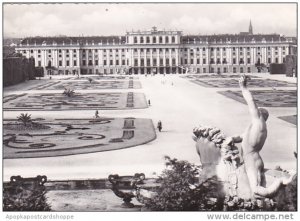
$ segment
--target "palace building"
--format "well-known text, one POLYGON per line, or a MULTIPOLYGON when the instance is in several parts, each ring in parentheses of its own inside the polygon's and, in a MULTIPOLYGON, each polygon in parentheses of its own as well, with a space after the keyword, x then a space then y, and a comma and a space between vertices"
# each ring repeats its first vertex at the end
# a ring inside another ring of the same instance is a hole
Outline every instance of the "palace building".
POLYGON ((135 31, 127 32, 125 36, 70 37, 40 37, 24 38, 16 48, 16 52, 20 53, 28 58, 34 57, 36 67, 44 67, 48 72, 65 75, 70 74, 159 74, 192 73, 235 73, 266 72, 272 63, 284 63, 286 55, 296 55, 297 51, 297 45, 296 38, 282 36, 278 34, 253 34, 253 29, 250 21, 249 31, 236 34, 212 35, 184 35, 182 31, 172 31, 158 30, 155 26, 149 31, 135 31))

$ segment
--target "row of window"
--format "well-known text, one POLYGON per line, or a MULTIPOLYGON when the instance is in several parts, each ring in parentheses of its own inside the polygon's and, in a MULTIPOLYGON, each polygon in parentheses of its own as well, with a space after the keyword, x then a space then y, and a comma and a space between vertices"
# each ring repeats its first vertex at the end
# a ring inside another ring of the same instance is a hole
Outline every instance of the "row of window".
MULTIPOLYGON (((207 68, 203 68, 202 71, 202 73, 207 73, 205 72, 209 71, 209 73, 219 73, 223 72, 221 73, 226 73, 228 72, 228 68, 226 67, 221 68, 223 69, 219 68, 216 68, 216 69, 212 67, 210 67, 209 70, 207 68)), ((235 67, 233 67, 233 73, 237 73, 238 70, 239 70, 240 73, 244 73, 244 72, 246 69, 248 73, 251 73, 251 67, 247 67, 245 70, 244 67, 241 67, 238 69, 235 67)), ((197 73, 201 73, 200 70, 200 68, 197 68, 197 73)))
MULTIPOLYGON (((191 53, 190 56, 192 60, 194 58, 194 54, 191 53)), ((87 57, 85 54, 84 56, 83 54, 82 59, 86 59, 87 57)), ((74 53, 73 58, 77 58, 77 55, 75 54, 74 53)), ((237 56, 236 55, 236 53, 232 53, 233 57, 237 56)), ((64 57, 69 58, 70 56, 68 54, 64 57)), ((61 53, 60 55, 58 55, 59 58, 63 58, 62 57, 61 53)), ((238 55, 242 56, 245 54, 241 53, 238 55)), ((108 56, 104 55, 103 56, 104 59, 108 56)), ((121 55, 124 59, 125 55, 124 54, 122 55, 121 55)), ((53 57, 51 56, 53 55, 48 55, 49 58, 53 57)), ((250 53, 247 53, 247 56, 250 56, 250 53)), ((226 57, 226 54, 223 54, 223 57, 226 57)), ((38 55, 38 58, 41 58, 41 55, 38 55)), ((96 55, 95 57, 97 60, 98 56, 98 55, 96 55)), ((213 53, 212 55, 211 53, 211 57, 214 57, 213 53)), ((116 55, 116 59, 117 57, 118 59, 119 55, 116 55)), ((92 56, 87 56, 89 57, 87 58, 92 58, 92 56)), ((220 54, 215 54, 218 56, 220 56, 220 54)), ((277 51, 275 54, 276 55, 278 55, 277 51)), ((137 56, 137 54, 134 54, 134 56, 137 56)), ((184 57, 187 57, 186 53, 184 57)), ((203 56, 206 56, 206 54, 203 54, 203 56)), ((272 54, 268 53, 269 56, 272 54)), ((111 53, 109 56, 112 57, 111 53)), ((259 55, 260 55, 260 53, 256 54, 259 55)), ((284 55, 285 55, 285 53, 281 54, 284 55)), ((250 59, 249 57, 246 59, 250 59)))
MULTIPOLYGON (((160 49, 153 48, 152 51, 155 52, 157 51, 162 52, 163 50, 163 48, 158 48, 160 49)), ((165 51, 168 52, 170 51, 175 52, 175 48, 169 49, 170 48, 165 48, 165 51)), ((150 52, 150 49, 148 48, 144 50, 143 48, 139 49, 140 51, 141 52, 145 52, 143 51, 150 52)), ((135 47, 134 52, 138 52, 138 49, 136 48, 135 47)))
MULTIPOLYGON (((82 53, 84 54, 88 52, 88 53, 92 53, 92 49, 81 49, 82 53)), ((70 49, 65 49, 65 53, 70 53, 68 52, 73 51, 73 53, 76 53, 77 51, 77 49, 69 50, 70 49)), ((113 49, 102 49, 103 52, 113 52, 113 49)), ((125 52, 125 49, 114 49, 115 52, 120 52, 118 51, 125 52)), ((50 49, 46 51, 49 53, 52 53, 53 50, 50 49)), ((37 51, 38 55, 39 53, 40 55, 41 51, 39 48, 37 51)), ((62 49, 58 49, 58 53, 62 53, 62 49)), ((31 48, 30 53, 34 53, 34 50, 32 49, 31 48)), ((94 52, 98 52, 98 49, 93 49, 94 52)), ((23 50, 24 55, 26 52, 26 50, 23 50)), ((128 52, 128 48, 126 51, 128 52)))
MULTIPOLYGON (((129 62, 124 60, 118 61, 120 60, 112 60, 106 61, 108 60, 103 60, 103 65, 105 66, 109 64, 110 65, 128 65, 129 62)), ((134 66, 145 66, 151 66, 151 62, 150 59, 146 59, 146 63, 144 59, 140 59, 140 65, 139 65, 138 60, 139 59, 134 59, 134 66)), ((94 63, 92 60, 85 61, 87 60, 82 60, 82 65, 85 66, 91 66, 95 65, 97 66, 99 65, 99 61, 94 59, 94 63)), ((153 59, 152 61, 152 65, 155 66, 163 66, 164 62, 164 59, 153 59), (159 63, 156 62, 159 61, 159 63)), ((217 60, 211 59, 209 64, 227 64, 227 60, 225 59, 222 60, 218 59, 217 60)), ((167 65, 169 65, 171 60, 171 65, 176 65, 176 59, 165 59, 166 66, 167 65)), ((234 58, 233 57, 232 64, 245 64, 245 60, 241 58, 238 63, 236 59, 234 58)), ((189 64, 200 64, 200 59, 191 59, 189 64)), ((181 59, 181 63, 184 64, 188 64, 188 59, 181 59)), ((77 66, 77 60, 73 60, 73 66, 77 66)), ((207 59, 203 59, 201 64, 206 64, 207 59)), ((66 66, 70 66, 70 62, 68 59, 66 62, 66 66)), ((246 64, 250 64, 251 62, 250 58, 248 58, 246 64)), ((59 60, 58 66, 62 66, 62 60, 59 60)), ((269 57, 267 63, 271 64, 272 60, 269 57)), ((275 57, 275 63, 279 63, 279 59, 275 57)), ((39 66, 41 66, 41 61, 38 61, 39 66)), ((283 58, 283 62, 285 62, 285 58, 283 58)))
MULTIPOLYGON (((92 53, 92 49, 81 49, 82 53, 84 54, 87 52, 92 53)), ((210 51, 220 51, 220 49, 219 47, 215 48, 211 47, 213 48, 210 48, 210 51)), ((115 52, 119 52, 119 50, 122 52, 125 52, 125 49, 119 49, 114 49, 115 52)), ((106 51, 113 52, 113 49, 103 49, 103 52, 108 52, 106 51)), ((151 49, 155 52, 156 50, 163 51, 163 49, 161 48, 157 49, 155 48, 151 49)), ((175 52, 175 48, 169 49, 167 48, 164 50, 168 51, 170 50, 175 52)), ((184 51, 187 52, 188 50, 188 48, 187 48, 182 49, 181 47, 180 51, 184 51)), ((234 47, 232 47, 233 52, 235 52, 238 48, 234 47)), ((280 47, 274 47, 276 53, 280 47)), ((62 49, 58 49, 58 53, 62 53, 62 49)), ((68 53, 72 50, 66 49, 65 52, 68 53)), ((248 48, 244 48, 248 51, 250 51, 250 47, 246 47, 248 48)), ((284 51, 287 49, 284 47, 282 47, 282 51, 284 51)), ((34 49, 30 50, 30 53, 34 53, 34 49)), ((40 48, 37 52, 39 55, 41 52, 40 48)), ((240 52, 244 50, 243 49, 241 46, 240 49, 239 47, 240 52)), ((98 52, 98 49, 93 49, 94 52, 98 52)), ((150 52, 150 48, 145 49, 148 52, 150 52)), ((75 53, 78 51, 75 49, 73 49, 73 52, 75 53)), ((267 47, 268 52, 270 49, 271 51, 271 47, 267 47)), ((196 51, 200 51, 200 48, 196 48, 196 50, 196 51)), ((202 51, 206 51, 206 48, 202 48, 202 51)), ((52 50, 47 50, 49 54, 50 52, 51 54, 52 50)), ((138 50, 139 49, 135 48, 134 51, 137 52, 138 50)), ((257 48, 258 51, 262 48, 258 47, 257 48)), ((141 53, 142 51, 143 53, 144 49, 140 49, 141 53)), ((226 48, 223 48, 223 51, 226 51, 226 48)), ((26 51, 27 50, 23 50, 24 55, 26 51)), ((190 49, 191 51, 195 50, 195 49, 190 49)), ((126 51, 128 52, 128 48, 126 51)))
MULTIPOLYGON (((202 73, 225 73, 229 72, 229 69, 227 67, 219 68, 221 67, 216 68, 212 67, 208 68, 204 67, 203 69, 202 67, 202 73)), ((171 74, 172 73, 176 73, 176 67, 172 68, 168 67, 164 68, 162 67, 158 69, 158 73, 162 74, 163 73, 171 74)), ((134 74, 139 74, 151 73, 151 69, 145 68, 135 68, 132 70, 134 74)), ((251 73, 251 67, 244 67, 236 68, 238 67, 233 67, 232 71, 234 72, 232 73, 236 73, 239 71, 240 73, 244 73, 244 71, 247 71, 249 73, 251 73)), ((195 69, 196 73, 201 73, 201 68, 197 68, 195 69)))
MULTIPOLYGON (((223 71, 223 73, 227 73, 228 71, 229 70, 225 67, 224 66, 223 70, 220 69, 222 68, 217 68, 217 73, 221 73, 221 71, 223 71)), ((240 67, 239 70, 240 73, 244 73, 244 69, 245 71, 244 67, 240 67)), ((237 72, 238 69, 235 67, 234 66, 232 72, 234 73, 238 73, 237 72)), ((210 69, 210 73, 215 73, 215 70, 212 66, 210 69)), ((250 73, 251 73, 251 67, 247 67, 247 72, 250 73)))
MULTIPOLYGON (((239 56, 243 56, 245 55, 241 52, 240 52, 239 56)), ((83 59, 87 57, 86 55, 85 54, 83 55, 82 56, 83 59)), ((66 58, 68 58, 71 56, 68 54, 66 54, 66 58)), ((193 57, 194 55, 194 53, 190 53, 190 56, 193 57)), ((76 58, 77 56, 77 54, 73 54, 73 57, 76 58)), ((236 56, 236 53, 234 52, 231 54, 234 56, 236 56)), ((47 56, 50 58, 53 56, 50 54, 47 56)), ((61 58, 63 56, 60 54, 57 56, 61 58)), ((209 55, 212 57, 216 55, 214 54, 209 55)), ((249 53, 248 51, 247 56, 250 56, 250 52, 249 53)), ((220 53, 215 54, 218 56, 220 56, 220 53)), ((125 54, 120 55, 123 57, 125 57, 125 54)), ((90 58, 92 58, 92 56, 91 55, 87 56, 90 58)), ((278 52, 275 52, 275 55, 278 55, 278 52)), ((223 53, 223 56, 226 56, 226 53, 223 53)), ((41 58, 41 55, 38 55, 38 58, 41 58)), ((95 55, 95 58, 98 58, 98 55, 95 55)), ((268 51, 268 55, 271 55, 270 51, 269 53, 268 51)), ((203 56, 206 56, 205 52, 204 54, 203 52, 203 56)), ((119 57, 118 53, 117 55, 116 53, 116 57, 119 57)), ((282 55, 285 55, 285 52, 283 52, 282 55)), ((106 58, 106 55, 103 55, 104 58, 106 58)), ((112 57, 112 54, 111 54, 108 56, 112 57)), ((184 56, 189 56, 186 54, 184 54, 184 56)), ((134 55, 135 56, 137 56, 136 52, 134 55)), ((260 55, 260 53, 257 53, 257 55, 260 55)), ((199 54, 195 54, 198 55, 199 57, 199 54)))
MULTIPOLYGON (((232 51, 236 51, 238 49, 241 51, 243 51, 243 49, 247 49, 245 50, 250 51, 250 47, 229 47, 231 48, 227 48, 228 49, 232 49, 232 51)), ((187 49, 193 50, 200 51, 201 48, 197 47, 198 48, 188 48, 180 49, 180 51, 185 51, 185 52, 189 50, 187 49)), ((210 50, 213 51, 220 51, 221 48, 219 47, 211 47, 210 50)), ((275 51, 276 51, 282 47, 276 47, 274 47, 275 51)), ((261 47, 255 47, 258 51, 261 50, 261 47)), ((222 50, 226 52, 226 47, 223 47, 222 50)), ((286 47, 283 47, 282 48, 283 51, 287 50, 286 49, 286 47)), ((271 50, 271 47, 267 47, 267 50, 271 50)), ((206 48, 202 48, 202 51, 206 51, 206 48)))
MULTIPOLYGON (((163 63, 164 59, 158 59, 160 60, 154 59, 152 61, 153 66, 163 66, 163 63)), ((145 63, 144 59, 141 59, 140 61, 140 65, 138 65, 138 59, 134 59, 134 66, 145 66, 145 63)), ((167 59, 169 58, 165 59, 166 66, 167 65, 169 65, 171 60, 171 65, 176 65, 176 59, 167 59)), ((150 59, 147 59, 146 62, 146 66, 151 66, 151 62, 150 59)))
MULTIPOLYGON (((128 65, 128 61, 127 59, 127 64, 126 63, 126 61, 124 60, 118 61, 120 60, 115 60, 115 63, 113 60, 109 60, 109 62, 106 60, 104 60, 103 63, 104 66, 107 66, 109 64, 110 66, 115 65, 124 65, 128 65)), ((94 61, 94 64, 92 60, 87 60, 89 61, 83 60, 82 63, 83 66, 95 66, 93 65, 97 66, 99 65, 99 61, 97 60, 94 61)), ((63 63, 60 59, 58 62, 58 66, 60 67, 63 66, 63 63)), ((71 63, 70 62, 68 59, 65 64, 68 68, 69 67, 71 63)), ((77 62, 75 59, 73 62, 73 66, 77 66, 77 62)), ((39 66, 41 66, 40 60, 39 62, 39 66)))
POLYGON ((141 44, 145 43, 175 43, 176 41, 175 36, 151 36, 153 37, 147 36, 145 37, 143 36, 139 37, 134 37, 134 41, 135 45, 137 43, 141 43, 141 44), (150 38, 152 38, 152 42, 150 42, 150 38), (165 41, 163 42, 163 38, 165 41))
MULTIPOLYGON (((216 62, 212 57, 210 60, 210 64, 227 64, 227 61, 225 57, 222 61, 218 58, 217 58, 216 62)), ((237 59, 235 58, 232 59, 232 64, 241 64, 245 64, 245 62, 243 58, 240 58, 239 62, 237 63, 237 59)), ((190 64, 200 64, 200 59, 190 59, 190 64)), ((186 64, 188 64, 188 59, 183 59, 185 60, 181 60, 181 63, 186 64)), ((251 64, 251 59, 247 57, 246 64, 251 64)), ((277 56, 275 59, 275 63, 279 63, 279 59, 277 56)), ((272 63, 272 59, 270 58, 268 58, 267 63, 272 63)), ((207 61, 204 57, 202 64, 207 64, 206 61, 207 61)), ((283 63, 285 62, 285 58, 283 58, 283 63)))
MULTIPOLYGON (((104 72, 104 74, 109 74, 107 73, 113 74, 114 70, 113 69, 109 68, 107 69, 100 70, 96 69, 81 69, 81 74, 93 74, 95 70, 96 75, 97 74, 104 72)), ((229 69, 227 67, 219 68, 221 67, 216 68, 212 67, 208 68, 203 67, 205 68, 202 68, 202 73, 207 73, 207 71, 210 73, 225 73, 229 72, 229 69)), ((233 67, 232 70, 233 73, 237 73, 237 72, 241 73, 248 72, 246 73, 251 73, 251 67, 242 67, 236 68, 238 67, 233 67)), ((143 74, 148 73, 150 74, 151 73, 151 69, 139 68, 134 68, 133 71, 134 74, 139 74, 139 73, 143 74)), ((176 68, 174 69, 169 69, 165 68, 167 69, 159 69, 159 73, 163 73, 166 72, 170 74, 171 73, 176 73, 176 68)), ((76 74, 77 72, 77 70, 72 70, 72 72, 69 70, 59 70, 59 74, 76 74)), ((196 73, 201 73, 201 68, 197 68, 196 71, 196 73)), ((119 73, 122 71, 120 70, 115 70, 118 74, 119 73)))

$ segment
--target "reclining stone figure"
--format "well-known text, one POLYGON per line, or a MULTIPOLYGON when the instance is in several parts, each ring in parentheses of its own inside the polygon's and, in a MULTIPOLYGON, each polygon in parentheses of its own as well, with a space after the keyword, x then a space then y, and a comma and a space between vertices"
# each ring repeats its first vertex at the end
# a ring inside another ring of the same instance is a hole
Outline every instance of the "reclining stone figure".
POLYGON ((243 134, 239 136, 227 137, 217 128, 200 126, 195 128, 193 131, 197 149, 203 169, 200 183, 216 175, 219 180, 223 182, 223 186, 224 195, 236 196, 243 199, 254 199, 258 198, 271 197, 276 194, 283 185, 287 185, 292 181, 296 174, 286 174, 278 172, 276 177, 267 175, 275 172, 270 170, 266 172, 262 159, 259 153, 263 146, 267 137, 267 128, 266 121, 269 115, 267 110, 262 108, 258 108, 252 95, 247 86, 247 82, 250 78, 244 75, 239 81, 243 96, 248 106, 252 123, 248 126, 243 134), (241 147, 237 147, 236 143, 241 143, 241 147))

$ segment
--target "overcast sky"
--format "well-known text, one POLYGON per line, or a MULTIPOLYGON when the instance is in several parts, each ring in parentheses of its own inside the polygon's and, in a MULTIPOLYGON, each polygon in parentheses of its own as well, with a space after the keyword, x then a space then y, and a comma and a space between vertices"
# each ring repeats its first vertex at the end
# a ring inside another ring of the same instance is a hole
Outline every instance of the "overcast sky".
POLYGON ((175 30, 181 30, 186 34, 214 34, 227 33, 234 34, 243 31, 248 31, 249 22, 251 18, 254 33, 276 33, 291 36, 296 36, 297 14, 296 4, 230 4, 205 4, 201 3, 185 4, 176 3, 160 4, 116 4, 112 3, 108 4, 78 4, 72 3, 68 4, 4 4, 3 9, 3 25, 4 37, 52 36, 59 35, 77 36, 82 35, 86 36, 99 35, 125 35, 125 31, 136 30, 148 30, 155 25, 158 29, 175 30))

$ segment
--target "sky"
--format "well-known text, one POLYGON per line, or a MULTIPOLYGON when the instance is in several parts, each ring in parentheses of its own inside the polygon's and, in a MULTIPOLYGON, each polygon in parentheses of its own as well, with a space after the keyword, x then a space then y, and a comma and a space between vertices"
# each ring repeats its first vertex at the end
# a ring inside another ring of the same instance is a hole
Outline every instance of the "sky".
POLYGON ((77 3, 51 4, 3 4, 3 33, 4 37, 56 36, 60 35, 77 36, 125 35, 127 31, 136 30, 150 30, 154 25, 160 30, 179 30, 186 34, 234 34, 247 31, 251 19, 254 34, 262 33, 261 34, 275 33, 290 36, 296 36, 297 32, 297 8, 295 3, 280 3, 264 4, 244 3, 234 4, 216 3, 212 4, 196 3, 134 3, 91 3, 87 4, 77 3))

